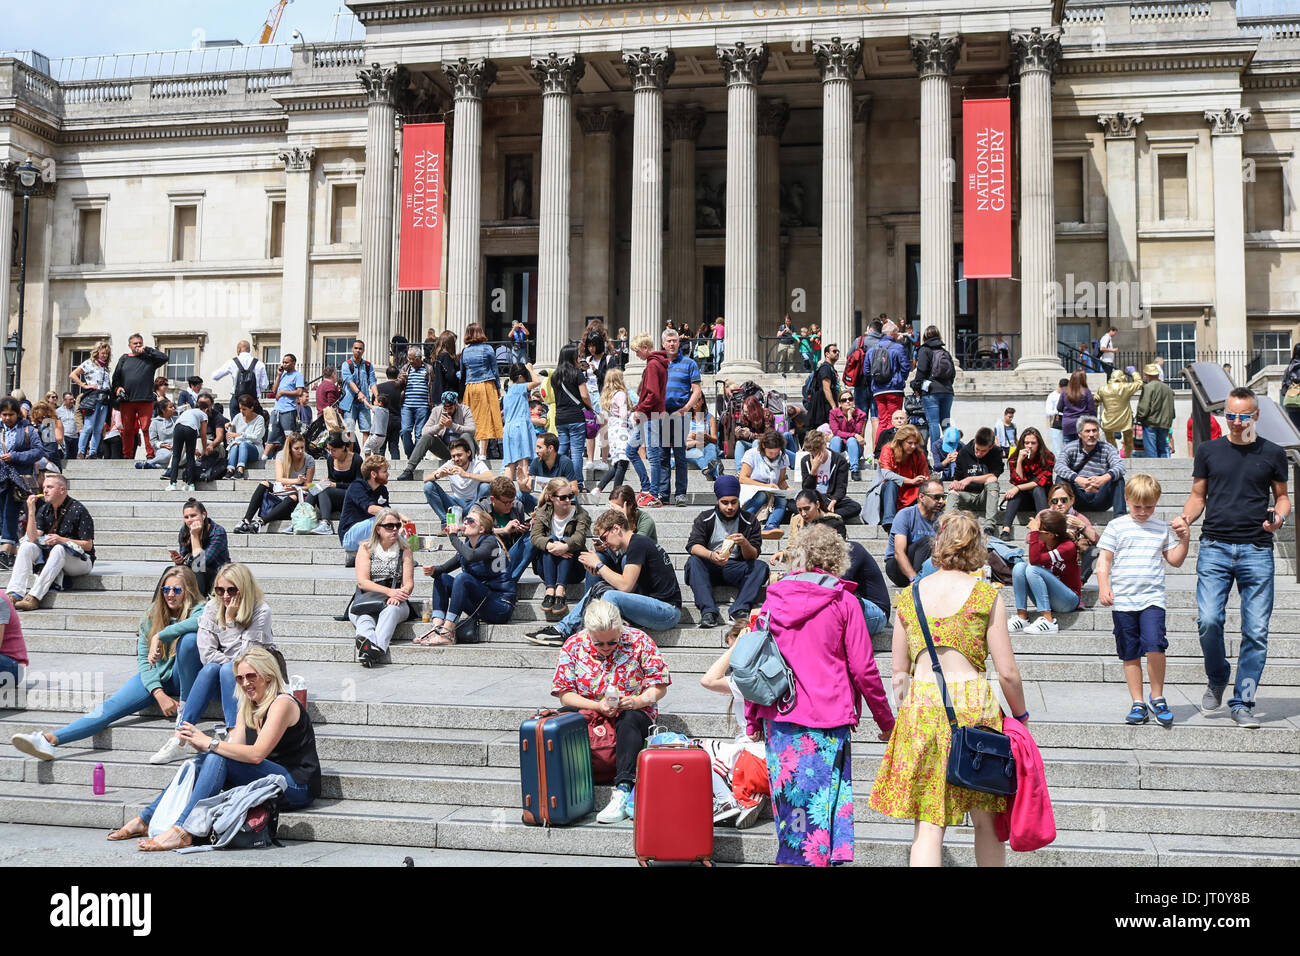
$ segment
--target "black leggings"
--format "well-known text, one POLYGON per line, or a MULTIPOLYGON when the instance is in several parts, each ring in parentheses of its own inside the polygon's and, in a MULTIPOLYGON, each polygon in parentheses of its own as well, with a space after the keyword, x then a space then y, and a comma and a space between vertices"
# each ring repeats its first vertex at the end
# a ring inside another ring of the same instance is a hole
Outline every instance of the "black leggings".
MULTIPOLYGON (((290 517, 298 502, 296 494, 278 499, 271 509, 261 520, 266 522, 286 520, 290 517)), ((269 485, 259 482, 255 489, 245 515, 245 521, 250 521, 259 514, 263 501, 269 490, 269 485)))
POLYGON ((1012 527, 1023 502, 1032 497, 1035 508, 1034 515, 1048 507, 1047 494, 1047 489, 1039 485, 1035 486, 1030 492, 1022 491, 1006 503, 1005 512, 1004 527, 1012 527))
POLYGON ((345 488, 332 487, 323 490, 311 498, 318 509, 322 520, 330 521, 332 517, 341 514, 346 492, 345 488))
POLYGON ((861 503, 854 499, 847 497, 836 502, 835 507, 835 514, 842 518, 845 524, 849 523, 851 520, 860 515, 862 508, 861 503))
POLYGON ((177 425, 174 430, 172 459, 167 474, 169 481, 175 482, 179 476, 181 481, 193 484, 196 479, 195 451, 199 433, 187 426, 177 425))
MULTIPOLYGON (((615 754, 616 760, 615 786, 625 783, 631 785, 635 783, 637 762, 640 751, 644 748, 651 724, 650 716, 643 710, 626 710, 620 712, 614 721, 616 740, 615 754)), ((574 712, 579 708, 567 707, 560 708, 560 712, 574 712)))
POLYGON ((602 492, 608 484, 612 483, 615 488, 622 486, 625 478, 629 463, 627 460, 618 462, 613 468, 608 470, 598 485, 597 490, 602 492))

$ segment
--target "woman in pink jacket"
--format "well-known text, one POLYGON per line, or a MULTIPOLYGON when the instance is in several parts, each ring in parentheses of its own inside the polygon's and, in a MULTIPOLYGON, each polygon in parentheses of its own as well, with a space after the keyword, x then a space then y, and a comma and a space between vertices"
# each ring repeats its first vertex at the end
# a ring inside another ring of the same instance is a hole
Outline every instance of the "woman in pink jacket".
POLYGON ((778 839, 777 864, 820 866, 849 862, 853 859, 853 808, 850 736, 859 719, 863 697, 880 731, 878 739, 887 740, 895 722, 874 659, 866 622, 852 583, 839 580, 848 567, 847 543, 827 526, 813 525, 803 528, 785 550, 792 573, 768 588, 762 612, 781 653, 794 675, 795 690, 793 708, 783 713, 776 707, 745 703, 746 728, 751 737, 766 739, 766 756, 778 839))
POLYGON ((830 412, 829 425, 831 432, 830 446, 833 451, 845 453, 850 465, 852 481, 860 480, 860 471, 862 460, 862 449, 868 446, 865 436, 868 420, 866 413, 856 407, 850 389, 841 394, 837 407, 830 412))

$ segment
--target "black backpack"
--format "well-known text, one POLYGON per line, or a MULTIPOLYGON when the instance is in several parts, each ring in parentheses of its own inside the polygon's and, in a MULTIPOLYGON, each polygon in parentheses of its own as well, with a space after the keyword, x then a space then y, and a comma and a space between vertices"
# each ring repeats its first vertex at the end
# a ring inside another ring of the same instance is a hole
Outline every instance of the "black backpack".
POLYGON ((241 368, 236 358, 236 364, 241 370, 236 373, 234 387, 234 396, 237 400, 239 395, 247 394, 259 399, 256 371, 259 361, 254 357, 246 370, 241 368))
POLYGON ((950 386, 955 378, 955 366, 951 356, 946 348, 936 348, 932 350, 929 379, 950 386))
POLYGON ((872 382, 875 387, 884 387, 889 385, 894 376, 894 371, 891 354, 887 346, 882 342, 873 348, 871 355, 871 372, 872 382))

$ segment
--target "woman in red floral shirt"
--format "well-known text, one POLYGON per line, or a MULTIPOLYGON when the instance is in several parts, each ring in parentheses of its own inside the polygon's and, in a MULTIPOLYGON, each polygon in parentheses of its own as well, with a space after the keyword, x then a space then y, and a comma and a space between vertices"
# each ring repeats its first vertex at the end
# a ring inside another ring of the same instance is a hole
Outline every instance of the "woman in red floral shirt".
POLYGON ((1054 456, 1047 448, 1038 430, 1032 426, 1025 429, 1020 438, 1020 446, 1010 468, 1011 487, 1003 494, 1005 516, 1000 538, 1008 541, 1012 539, 1012 526, 1018 511, 1032 500, 1035 514, 1048 508, 1047 490, 1053 482, 1054 456))
POLYGON ((614 723, 616 743, 614 788, 609 805, 597 815, 598 823, 616 823, 629 816, 632 788, 635 781, 637 757, 657 716, 657 703, 666 693, 672 679, 655 643, 645 632, 625 626, 617 606, 598 599, 589 602, 582 617, 586 628, 569 638, 561 648, 551 690, 566 710, 596 710, 614 723), (605 703, 608 688, 618 693, 618 704, 605 703))

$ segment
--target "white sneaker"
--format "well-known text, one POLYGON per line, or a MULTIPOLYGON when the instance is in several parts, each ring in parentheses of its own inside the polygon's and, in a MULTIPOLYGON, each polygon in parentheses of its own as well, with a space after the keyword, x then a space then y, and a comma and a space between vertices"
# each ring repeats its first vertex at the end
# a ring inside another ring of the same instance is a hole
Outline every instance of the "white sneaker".
POLYGON ((150 763, 155 765, 168 763, 186 757, 186 747, 176 736, 169 736, 167 741, 159 751, 150 757, 150 763))
POLYGON ((621 822, 629 816, 627 810, 628 792, 616 787, 613 791, 609 803, 597 816, 597 822, 603 824, 611 824, 621 822))
POLYGON ((767 795, 760 795, 753 807, 743 808, 740 814, 735 821, 735 827, 738 829, 746 829, 755 825, 758 821, 766 805, 767 795))
POLYGON ((1041 634, 1054 634, 1059 632, 1059 625, 1054 621, 1049 621, 1042 617, 1040 617, 1031 625, 1024 629, 1026 633, 1041 634))
POLYGON ((291 521, 285 521, 283 525, 279 530, 279 533, 284 534, 294 534, 295 531, 291 521))
POLYGON ((715 802, 713 808, 713 822, 714 826, 723 826, 731 824, 738 819, 742 811, 738 805, 715 802))
POLYGON ((1008 632, 1015 633, 1025 630, 1029 625, 1028 620, 1015 616, 1008 621, 1008 632))
POLYGON ((313 530, 312 533, 319 535, 331 535, 334 533, 332 527, 328 521, 321 520, 313 530))
POLYGON ((54 747, 48 742, 43 733, 35 732, 28 734, 16 734, 10 739, 13 746, 21 752, 29 756, 46 761, 51 761, 55 759, 54 747))
POLYGON ((173 492, 178 490, 178 485, 175 481, 168 484, 167 489, 169 491, 173 491, 173 492))

